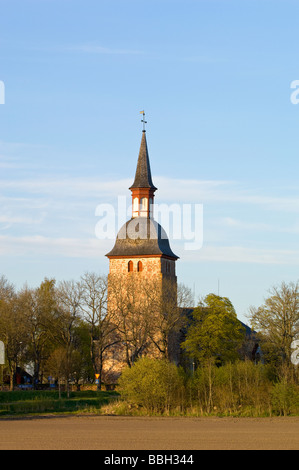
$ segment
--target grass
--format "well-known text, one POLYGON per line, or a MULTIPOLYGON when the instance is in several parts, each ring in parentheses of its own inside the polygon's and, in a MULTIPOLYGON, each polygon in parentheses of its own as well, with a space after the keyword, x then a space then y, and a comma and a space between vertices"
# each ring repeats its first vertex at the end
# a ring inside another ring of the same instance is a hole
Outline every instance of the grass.
POLYGON ((100 413, 101 408, 105 405, 107 405, 119 397, 116 392, 96 391, 71 392, 68 399, 66 392, 61 393, 61 399, 56 391, 15 391, 13 392, 0 392, 0 417, 15 416, 33 414, 64 413, 70 414, 87 413, 100 413))

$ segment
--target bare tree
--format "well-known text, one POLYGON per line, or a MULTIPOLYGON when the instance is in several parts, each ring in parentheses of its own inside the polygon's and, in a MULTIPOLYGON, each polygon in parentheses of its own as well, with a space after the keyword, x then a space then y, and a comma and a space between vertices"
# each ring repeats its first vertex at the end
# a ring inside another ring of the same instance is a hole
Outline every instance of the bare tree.
POLYGON ((8 281, 6 277, 2 275, 0 278, 0 307, 3 302, 5 302, 14 299, 15 295, 15 286, 8 281))
POLYGON ((144 286, 146 284, 133 274, 125 279, 121 276, 115 275, 109 277, 109 299, 110 303, 109 308, 113 317, 116 326, 120 341, 123 345, 125 350, 125 361, 130 368, 138 357, 144 353, 149 346, 150 340, 149 334, 151 318, 151 314, 150 299, 144 286))
POLYGON ((147 297, 148 295, 151 311, 151 319, 149 333, 152 341, 162 356, 170 360, 179 361, 178 355, 180 348, 179 344, 180 340, 180 333, 186 322, 186 308, 192 306, 193 298, 191 290, 183 284, 178 285, 171 279, 164 279, 162 284, 157 280, 153 280, 147 284, 147 297))
POLYGON ((132 273, 128 278, 124 279, 120 276, 110 276, 109 286, 111 306, 114 310, 119 321, 117 326, 125 351, 126 362, 130 367, 139 356, 149 354, 153 357, 164 357, 168 359, 178 361, 180 333, 186 321, 185 307, 192 305, 193 297, 190 289, 183 285, 178 285, 171 279, 148 279, 132 273))
POLYGON ((282 282, 280 286, 274 287, 270 290, 270 296, 265 300, 264 304, 257 308, 251 307, 249 317, 253 328, 261 333, 267 343, 271 344, 279 354, 284 363, 290 363, 292 351, 291 345, 294 340, 299 338, 299 283, 288 283, 282 282))
POLYGON ((57 307, 51 318, 49 325, 49 331, 54 341, 59 344, 64 348, 65 352, 64 368, 68 395, 69 395, 69 382, 71 373, 72 357, 73 350, 76 348, 76 325, 77 327, 80 319, 80 308, 83 292, 83 290, 80 282, 72 281, 62 281, 56 290, 57 307))
POLYGON ((116 330, 116 325, 113 319, 113 311, 107 311, 107 291, 108 293, 107 277, 94 273, 86 272, 81 278, 82 295, 80 303, 81 310, 84 320, 89 324, 90 344, 90 355, 95 374, 99 374, 99 387, 101 389, 103 365, 106 351, 117 343, 119 340, 115 334, 116 330))

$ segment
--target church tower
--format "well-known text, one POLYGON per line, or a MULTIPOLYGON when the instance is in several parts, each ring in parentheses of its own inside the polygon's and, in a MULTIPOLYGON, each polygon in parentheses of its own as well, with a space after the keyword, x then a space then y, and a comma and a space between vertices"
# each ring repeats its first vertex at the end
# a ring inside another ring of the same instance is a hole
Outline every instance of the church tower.
POLYGON ((159 223, 154 220, 154 198, 157 188, 153 185, 145 128, 142 133, 142 137, 134 182, 130 188, 132 196, 132 217, 119 230, 114 247, 107 255, 109 262, 108 289, 108 315, 115 326, 115 347, 109 349, 105 367, 105 375, 110 382, 116 381, 122 369, 127 365, 131 366, 137 358, 146 355, 150 357, 167 357, 177 362, 178 350, 177 346, 170 346, 175 344, 172 325, 178 323, 172 319, 177 310, 177 291, 176 262, 178 258, 171 249, 167 235, 159 223), (174 354, 169 350, 175 350, 174 354))

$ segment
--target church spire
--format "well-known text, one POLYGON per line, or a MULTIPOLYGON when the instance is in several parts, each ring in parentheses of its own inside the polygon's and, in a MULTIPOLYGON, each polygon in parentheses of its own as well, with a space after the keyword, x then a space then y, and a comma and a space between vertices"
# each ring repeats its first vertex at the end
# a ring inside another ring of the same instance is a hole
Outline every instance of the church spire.
MULTIPOLYGON (((153 214, 153 204, 154 192, 158 189, 153 184, 152 180, 149 157, 145 129, 143 129, 141 142, 134 183, 129 189, 132 191, 132 202, 133 210, 132 217, 145 217, 152 218, 153 214)), ((145 124, 144 116, 145 116, 143 111, 143 123, 145 124)))
POLYGON ((140 188, 149 188, 155 191, 157 188, 153 184, 152 180, 150 164, 145 130, 142 131, 142 137, 137 166, 134 183, 129 189, 140 188))

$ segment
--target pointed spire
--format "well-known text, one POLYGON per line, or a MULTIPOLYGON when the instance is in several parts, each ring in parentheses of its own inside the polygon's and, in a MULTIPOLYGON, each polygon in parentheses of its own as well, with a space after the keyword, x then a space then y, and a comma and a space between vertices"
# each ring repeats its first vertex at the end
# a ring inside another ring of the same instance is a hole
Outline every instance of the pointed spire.
POLYGON ((144 130, 142 134, 142 138, 137 166, 134 183, 129 189, 140 188, 151 188, 154 192, 157 188, 154 186, 152 181, 150 165, 148 151, 146 136, 146 131, 144 130))

